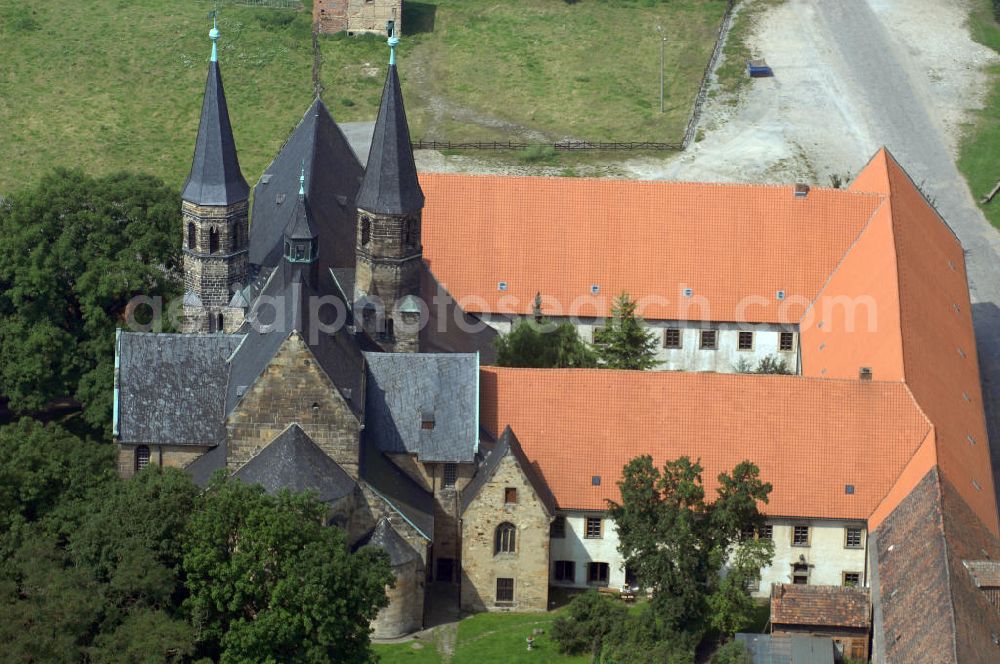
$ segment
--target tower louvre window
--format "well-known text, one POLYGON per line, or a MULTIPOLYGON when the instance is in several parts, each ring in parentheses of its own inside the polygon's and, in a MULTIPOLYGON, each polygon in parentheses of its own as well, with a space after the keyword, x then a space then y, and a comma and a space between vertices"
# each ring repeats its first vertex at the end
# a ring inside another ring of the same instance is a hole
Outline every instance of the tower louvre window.
POLYGON ((217 229, 213 227, 214 228, 210 228, 209 239, 209 253, 214 254, 219 251, 219 233, 217 229))
POLYGON ((361 242, 362 246, 368 245, 371 239, 371 219, 367 216, 363 216, 361 222, 362 222, 361 229, 361 242))
POLYGON ((194 250, 196 246, 196 241, 197 233, 195 224, 193 222, 189 222, 187 226, 187 249, 194 250))

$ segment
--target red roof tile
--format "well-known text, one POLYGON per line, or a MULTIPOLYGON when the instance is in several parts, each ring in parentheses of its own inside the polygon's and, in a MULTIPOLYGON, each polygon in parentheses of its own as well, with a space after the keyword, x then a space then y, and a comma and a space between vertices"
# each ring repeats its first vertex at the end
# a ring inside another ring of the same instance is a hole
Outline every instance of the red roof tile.
POLYGON ((777 625, 807 625, 867 629, 870 624, 871 609, 868 589, 834 586, 774 584, 771 593, 771 623, 777 625))
POLYGON ((639 314, 652 319, 690 319, 763 322, 797 322, 882 201, 881 195, 813 187, 806 197, 795 197, 793 186, 733 185, 570 178, 546 178, 421 174, 421 185, 426 194, 422 233, 424 257, 434 275, 469 312, 530 313, 536 292, 545 297, 545 313, 608 316, 611 300, 623 290, 645 304, 639 314), (591 294, 592 284, 601 288, 596 297, 591 294), (785 291, 785 301, 777 300, 777 291, 785 291), (691 298, 682 295, 685 288, 693 289, 691 298))
POLYGON ((666 372, 486 368, 481 373, 481 414, 483 426, 497 434, 509 423, 526 453, 552 491, 561 509, 604 510, 607 499, 620 499, 616 483, 626 462, 637 456, 651 453, 657 465, 684 454, 702 460, 706 490, 715 491, 717 475, 747 458, 760 467, 763 478, 775 487, 765 511, 773 516, 865 519, 882 499, 931 428, 903 384, 775 376, 666 372), (602 476, 600 487, 591 484, 594 475, 602 476), (853 485, 853 495, 845 492, 845 485, 853 485))

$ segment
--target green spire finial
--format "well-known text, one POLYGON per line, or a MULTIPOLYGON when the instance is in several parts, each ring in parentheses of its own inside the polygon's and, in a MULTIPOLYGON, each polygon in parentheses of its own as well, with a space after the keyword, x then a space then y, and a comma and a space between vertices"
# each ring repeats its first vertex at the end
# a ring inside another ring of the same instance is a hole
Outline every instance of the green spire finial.
POLYGON ((395 63, 396 48, 400 41, 400 39, 393 34, 393 35, 388 38, 387 42, 390 48, 390 56, 389 65, 394 67, 395 63))
POLYGON ((301 166, 300 179, 300 183, 299 196, 303 198, 305 194, 304 187, 305 178, 304 173, 304 159, 301 166))
POLYGON ((211 62, 218 62, 217 47, 217 41, 220 34, 217 25, 217 10, 212 11, 213 27, 209 32, 209 36, 212 42, 211 62))

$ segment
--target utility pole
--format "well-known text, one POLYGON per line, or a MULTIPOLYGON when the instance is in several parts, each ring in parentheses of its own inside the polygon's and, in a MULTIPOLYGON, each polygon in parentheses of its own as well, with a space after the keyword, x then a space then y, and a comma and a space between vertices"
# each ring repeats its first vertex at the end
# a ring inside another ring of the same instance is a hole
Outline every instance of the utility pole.
POLYGON ((659 90, 660 114, 664 113, 664 49, 666 40, 666 36, 661 25, 657 25, 656 30, 660 35, 660 76, 659 81, 660 85, 659 90))

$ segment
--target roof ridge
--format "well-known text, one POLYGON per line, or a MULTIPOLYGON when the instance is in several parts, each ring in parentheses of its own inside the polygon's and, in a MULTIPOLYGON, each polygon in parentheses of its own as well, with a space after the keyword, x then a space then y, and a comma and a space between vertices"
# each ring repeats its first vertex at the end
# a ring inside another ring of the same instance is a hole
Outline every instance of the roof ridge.
MULTIPOLYGON (((454 179, 493 179, 513 181, 520 180, 574 182, 578 183, 609 182, 624 182, 642 185, 659 185, 704 186, 724 188, 767 189, 785 189, 802 183, 789 182, 783 183, 730 182, 616 177, 612 176, 606 177, 589 176, 577 177, 537 175, 512 175, 496 173, 473 173, 422 171, 418 175, 454 179)), ((854 190, 820 185, 809 184, 810 191, 829 192, 847 196, 869 197, 883 195, 878 192, 854 190)))

